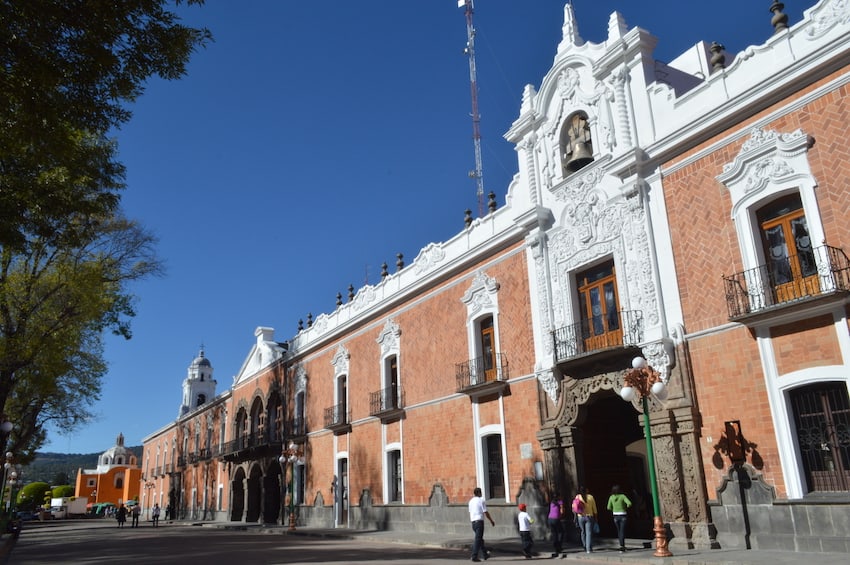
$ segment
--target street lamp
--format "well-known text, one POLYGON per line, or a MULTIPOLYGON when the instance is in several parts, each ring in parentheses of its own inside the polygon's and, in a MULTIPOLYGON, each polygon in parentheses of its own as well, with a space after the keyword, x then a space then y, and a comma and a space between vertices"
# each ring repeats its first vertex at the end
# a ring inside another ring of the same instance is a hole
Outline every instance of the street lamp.
POLYGON ((294 508, 294 491, 295 463, 303 461, 303 451, 300 446, 295 444, 294 442, 290 442, 287 449, 283 450, 281 455, 278 459, 283 473, 282 478, 285 481, 286 466, 287 462, 292 464, 290 483, 290 503, 289 524, 288 531, 296 531, 296 520, 294 508))
POLYGON ((632 402, 637 394, 640 398, 642 403, 647 455, 654 512, 653 527, 655 534, 656 548, 654 556, 659 557, 668 557, 673 555, 668 548, 668 542, 665 528, 661 515, 650 426, 648 398, 650 394, 663 401, 667 396, 667 391, 659 373, 651 367, 643 357, 635 357, 632 362, 632 369, 625 372, 624 379, 624 386, 619 395, 627 402, 632 402))

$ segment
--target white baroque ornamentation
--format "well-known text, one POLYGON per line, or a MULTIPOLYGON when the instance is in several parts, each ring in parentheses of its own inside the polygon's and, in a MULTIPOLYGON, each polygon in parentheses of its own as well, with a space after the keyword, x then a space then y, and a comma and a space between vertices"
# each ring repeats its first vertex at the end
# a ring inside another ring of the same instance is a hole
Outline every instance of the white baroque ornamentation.
POLYGON ((307 372, 303 365, 300 362, 295 369, 295 393, 306 391, 307 381, 307 372))
POLYGON ((833 0, 822 3, 818 8, 813 9, 811 16, 812 23, 806 30, 807 39, 811 40, 815 40, 821 37, 831 29, 837 25, 846 25, 850 20, 850 0, 833 0))
POLYGON ((557 200, 565 202, 573 202, 579 195, 587 193, 600 184, 604 172, 599 168, 592 168, 591 170, 583 174, 578 175, 576 179, 563 185, 554 194, 557 200))
POLYGON ((551 135, 555 135, 563 120, 564 101, 570 101, 572 107, 578 104, 596 108, 595 116, 588 116, 590 122, 598 121, 598 141, 608 152, 612 151, 616 144, 616 140, 613 125, 613 114, 611 108, 611 104, 615 99, 614 91, 602 81, 596 81, 591 94, 584 91, 580 88, 581 78, 576 68, 568 67, 559 75, 557 82, 558 91, 562 99, 559 119, 553 122, 551 135))
POLYGON ((399 337, 401 333, 399 326, 394 320, 388 318, 383 329, 376 340, 380 347, 382 355, 385 355, 390 352, 399 350, 399 337))
POLYGON ((442 247, 442 244, 431 243, 424 248, 423 248, 414 260, 413 265, 415 274, 419 275, 433 268, 445 258, 445 252, 442 247))
POLYGON ((767 185, 770 180, 792 175, 795 171, 785 160, 768 157, 750 166, 746 175, 744 186, 745 193, 755 192, 761 190, 767 185))
POLYGON ((348 374, 350 354, 347 348, 341 344, 338 348, 331 362, 334 367, 334 377, 345 374, 348 374))
POLYGON ((353 309, 357 312, 366 308, 376 300, 376 294, 373 285, 367 285, 360 289, 357 293, 353 301, 353 309))
POLYGON ((539 370, 535 372, 536 378, 540 382, 541 386, 552 401, 553 403, 557 404, 559 396, 560 385, 559 381, 555 378, 554 373, 550 368, 546 370, 539 370))
POLYGON ((494 278, 490 277, 480 270, 475 276, 470 287, 466 292, 461 299, 466 306, 470 317, 474 317, 477 313, 483 309, 493 307, 494 303, 492 297, 499 290, 499 284, 494 278))
POLYGON ((667 385, 670 377, 670 370, 672 366, 671 358, 663 342, 657 341, 645 345, 642 349, 642 354, 652 368, 659 372, 664 383, 667 385))

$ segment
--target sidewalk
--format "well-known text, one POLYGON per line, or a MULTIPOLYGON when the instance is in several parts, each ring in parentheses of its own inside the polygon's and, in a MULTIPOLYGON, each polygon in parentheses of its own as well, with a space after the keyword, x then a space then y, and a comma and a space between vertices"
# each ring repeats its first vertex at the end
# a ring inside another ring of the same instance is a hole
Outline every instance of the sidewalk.
MULTIPOLYGON (((810 553, 764 550, 678 550, 670 558, 658 558, 653 556, 654 549, 648 547, 649 543, 642 540, 627 540, 628 551, 624 553, 617 551, 616 540, 603 540, 592 554, 587 554, 577 545, 567 548, 559 558, 573 561, 622 563, 628 565, 794 565, 802 563, 806 565, 846 565, 850 560, 850 555, 843 553, 810 553)), ((279 527, 260 527, 265 533, 322 537, 342 539, 369 538, 377 542, 410 544, 471 551, 471 531, 469 538, 454 538, 439 534, 392 531, 370 531, 339 529, 299 528, 293 533, 279 527)), ((518 538, 489 538, 485 537, 486 544, 496 562, 509 558, 523 561, 518 538)), ((537 553, 535 559, 551 559, 551 548, 546 540, 536 540, 534 549, 537 553)))

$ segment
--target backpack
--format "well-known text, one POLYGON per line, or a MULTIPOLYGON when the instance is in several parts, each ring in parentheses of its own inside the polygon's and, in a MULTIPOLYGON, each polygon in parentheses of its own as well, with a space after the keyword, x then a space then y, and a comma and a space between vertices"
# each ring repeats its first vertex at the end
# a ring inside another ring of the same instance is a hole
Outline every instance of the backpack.
POLYGON ((583 500, 577 495, 572 502, 572 510, 574 514, 584 514, 585 506, 583 500))

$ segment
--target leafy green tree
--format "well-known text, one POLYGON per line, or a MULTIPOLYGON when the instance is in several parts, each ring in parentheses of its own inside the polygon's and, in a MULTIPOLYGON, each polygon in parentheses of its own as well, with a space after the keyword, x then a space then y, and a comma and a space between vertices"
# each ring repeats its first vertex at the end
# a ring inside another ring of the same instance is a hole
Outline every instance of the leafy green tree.
MULTIPOLYGON (((117 147, 106 134, 131 119, 128 104, 143 94, 145 82, 154 75, 170 80, 183 76, 191 53, 211 40, 210 31, 181 25, 178 15, 168 9, 169 0, 0 0, 0 67, 0 121, 3 125, 0 148, 0 245, 25 246, 29 235, 70 240, 85 232, 85 223, 68 224, 68 211, 99 216, 116 211, 119 201, 117 191, 123 188, 124 168, 117 160, 117 147)), ((203 0, 187 0, 187 4, 203 4, 203 0)))
POLYGON ((53 499, 54 498, 72 497, 75 494, 74 487, 70 485, 61 485, 55 486, 51 489, 53 499))
POLYGON ((48 484, 43 482, 34 482, 23 486, 18 496, 17 505, 21 510, 33 510, 38 506, 42 505, 46 494, 51 492, 48 484))
POLYGON ((102 356, 102 335, 107 330, 127 338, 131 336, 128 320, 134 315, 133 300, 126 287, 129 283, 162 272, 154 251, 155 239, 135 223, 121 218, 109 218, 99 223, 84 247, 58 248, 43 240, 33 239, 26 253, 0 248, 0 405, 8 418, 16 424, 9 438, 9 448, 23 464, 31 460, 33 451, 44 442, 48 422, 59 431, 70 432, 93 417, 89 408, 100 398, 101 380, 107 368, 102 356))
MULTIPOLYGON (((174 80, 184 75, 190 55, 212 39, 208 30, 184 26, 165 0, 0 0, 0 123, 4 124, 0 138, 0 413, 17 426, 8 437, 0 437, 0 452, 11 450, 24 465, 44 442, 47 423, 67 433, 93 418, 89 409, 99 398, 106 367, 101 350, 104 330, 130 338, 129 321, 135 314, 133 297, 128 290, 129 283, 162 271, 153 251, 154 239, 142 227, 120 215, 120 192, 124 187, 124 170, 109 134, 132 117, 128 105, 143 93, 145 82, 153 76, 174 80)), ((203 0, 185 0, 187 4, 203 4, 203 0)))

